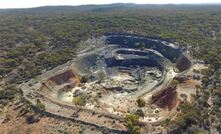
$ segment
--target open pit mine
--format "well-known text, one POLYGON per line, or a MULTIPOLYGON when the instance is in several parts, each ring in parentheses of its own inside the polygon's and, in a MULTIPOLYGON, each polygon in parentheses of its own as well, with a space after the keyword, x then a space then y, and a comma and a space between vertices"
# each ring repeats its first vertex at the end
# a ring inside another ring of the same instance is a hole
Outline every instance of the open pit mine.
POLYGON ((112 132, 123 133, 126 129, 124 125, 124 118, 127 113, 135 113, 139 110, 142 110, 144 114, 143 118, 139 118, 141 123, 150 125, 162 121, 167 118, 162 114, 165 109, 171 111, 176 104, 176 91, 172 88, 166 88, 175 77, 181 76, 190 68, 191 64, 190 60, 185 55, 180 48, 160 39, 155 39, 129 34, 117 34, 107 34, 97 38, 93 38, 81 43, 78 53, 75 59, 46 72, 22 85, 22 89, 24 96, 24 98, 34 105, 36 105, 36 100, 40 100, 44 104, 46 113, 52 115, 70 119, 85 124, 89 124, 97 127, 98 128, 107 129, 112 132), (146 102, 146 107, 138 107, 136 100, 140 98, 146 102))

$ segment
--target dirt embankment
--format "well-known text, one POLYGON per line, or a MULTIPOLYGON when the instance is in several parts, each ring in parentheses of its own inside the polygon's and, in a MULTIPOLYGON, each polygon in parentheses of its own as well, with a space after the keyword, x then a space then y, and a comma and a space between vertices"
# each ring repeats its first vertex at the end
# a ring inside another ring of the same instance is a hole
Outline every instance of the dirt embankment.
POLYGON ((49 77, 49 81, 50 81, 56 84, 56 85, 60 85, 70 80, 71 79, 79 83, 80 81, 77 76, 72 70, 69 70, 67 71, 57 75, 50 78, 49 77))
POLYGON ((168 110, 172 110, 176 105, 178 101, 177 95, 176 86, 170 86, 166 88, 161 91, 157 92, 157 93, 152 95, 152 103, 153 103, 160 107, 161 108, 168 108, 168 110))
POLYGON ((180 69, 179 70, 180 72, 181 70, 181 72, 186 70, 191 67, 191 63, 189 59, 185 56, 182 54, 181 55, 176 62, 176 68, 180 69))
POLYGON ((75 86, 80 83, 80 80, 76 73, 72 70, 68 70, 64 72, 49 78, 44 82, 42 82, 42 88, 40 88, 44 90, 45 89, 47 90, 48 89, 52 90, 51 89, 55 88, 55 86, 60 86, 60 88, 65 89, 63 90, 68 89, 69 89, 75 86))

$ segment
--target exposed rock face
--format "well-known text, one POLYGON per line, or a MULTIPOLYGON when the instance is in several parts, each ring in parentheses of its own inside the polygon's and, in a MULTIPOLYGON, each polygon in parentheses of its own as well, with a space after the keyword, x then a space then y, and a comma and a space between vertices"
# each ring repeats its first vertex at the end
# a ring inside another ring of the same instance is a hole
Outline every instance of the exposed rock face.
POLYGON ((76 84, 80 83, 80 81, 78 77, 73 71, 74 70, 68 70, 64 72, 56 75, 47 79, 44 83, 43 81, 42 84, 41 90, 47 93, 51 92, 52 90, 61 91, 70 91, 68 90, 72 88, 77 85, 76 84), (58 88, 55 88, 56 87, 58 88))
POLYGON ((181 55, 176 62, 176 67, 180 70, 178 71, 182 71, 181 72, 187 69, 191 66, 191 63, 187 57, 185 57, 182 53, 181 55))
POLYGON ((127 67, 139 65, 141 67, 149 66, 150 67, 160 66, 155 59, 148 59, 150 60, 144 59, 129 59, 121 60, 117 60, 113 58, 111 59, 106 59, 106 62, 108 67, 119 66, 123 66, 127 67))
POLYGON ((165 90, 160 91, 157 93, 153 95, 152 96, 152 102, 161 108, 166 108, 167 106, 168 110, 172 110, 176 105, 177 103, 177 97, 176 86, 170 86, 164 89, 165 90))
POLYGON ((58 85, 60 85, 70 80, 71 79, 76 79, 77 77, 73 72, 72 70, 69 70, 65 72, 55 76, 49 79, 51 81, 58 85))
POLYGON ((158 40, 155 40, 147 38, 132 35, 124 34, 110 34, 107 39, 107 42, 110 44, 117 44, 122 47, 125 48, 141 48, 143 47, 155 50, 159 52, 165 57, 171 61, 174 62, 176 62, 176 58, 177 60, 180 55, 181 51, 179 48, 173 47, 158 40), (140 43, 137 43, 138 42, 140 43))

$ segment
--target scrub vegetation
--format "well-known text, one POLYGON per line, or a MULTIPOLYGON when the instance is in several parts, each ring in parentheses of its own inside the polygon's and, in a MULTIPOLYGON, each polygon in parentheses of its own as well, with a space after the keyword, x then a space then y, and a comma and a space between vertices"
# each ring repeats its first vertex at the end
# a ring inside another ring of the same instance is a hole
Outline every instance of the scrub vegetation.
MULTIPOLYGON (((175 119, 169 119, 161 123, 167 128, 169 133, 209 133, 214 129, 220 131, 221 113, 220 109, 221 105, 221 33, 221 5, 144 5, 122 4, 112 4, 112 5, 69 7, 42 7, 30 9, 22 9, 0 10, 0 85, 0 108, 2 108, 12 101, 19 98, 22 93, 17 86, 18 85, 74 58, 82 42, 91 37, 96 37, 110 32, 131 33, 138 35, 147 36, 167 40, 190 52, 191 56, 198 62, 204 64, 208 68, 201 70, 195 70, 196 74, 203 76, 199 78, 202 83, 202 85, 196 87, 197 91, 196 95, 193 95, 194 103, 184 102, 178 106, 179 112, 175 119)), ((140 117, 136 115, 127 115, 125 125, 129 133, 136 134, 140 133, 140 125, 138 121, 140 117)), ((74 104, 81 105, 85 105, 86 101, 85 97, 72 99, 74 104)), ((36 105, 41 111, 45 111, 45 106, 38 100, 36 105)), ((140 108, 145 107, 145 103, 142 99, 138 99, 137 104, 140 108)), ((87 75, 81 78, 82 83, 87 82, 87 75)), ((143 43, 135 44, 139 48, 143 49, 143 43)), ((173 85, 178 85, 179 81, 173 81, 173 85)))

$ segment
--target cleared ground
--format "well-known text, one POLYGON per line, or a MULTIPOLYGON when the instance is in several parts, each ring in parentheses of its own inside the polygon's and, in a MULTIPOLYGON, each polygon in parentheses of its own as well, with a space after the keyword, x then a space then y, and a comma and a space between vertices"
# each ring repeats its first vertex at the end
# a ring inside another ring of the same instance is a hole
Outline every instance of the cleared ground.
POLYGON ((125 115, 129 113, 135 113, 139 109, 143 111, 144 116, 140 121, 144 123, 155 123, 161 121, 175 113, 173 112, 169 112, 150 103, 149 103, 153 94, 168 86, 174 78, 182 75, 189 71, 191 63, 184 55, 181 49, 164 41, 140 37, 135 35, 115 34, 111 34, 92 40, 90 39, 82 44, 82 47, 76 59, 49 71, 42 75, 22 85, 22 89, 24 93, 24 97, 35 105, 38 98, 46 107, 46 112, 59 116, 75 120, 84 123, 93 125, 97 127, 102 127, 107 128, 113 131, 125 131, 124 120, 125 115), (139 108, 136 102, 137 98, 142 98, 147 103, 145 107, 139 108), (85 46, 88 46, 86 50, 85 46))

